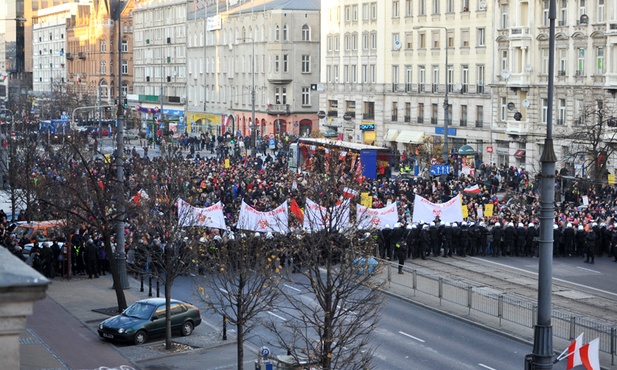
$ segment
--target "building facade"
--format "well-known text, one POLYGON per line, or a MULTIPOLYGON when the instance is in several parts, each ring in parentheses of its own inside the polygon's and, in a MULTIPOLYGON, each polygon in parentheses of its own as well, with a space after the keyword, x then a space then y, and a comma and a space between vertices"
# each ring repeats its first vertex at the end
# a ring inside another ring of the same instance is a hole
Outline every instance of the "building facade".
POLYGON ((321 79, 326 88, 320 97, 321 127, 324 132, 344 140, 389 147, 400 152, 414 153, 443 147, 444 117, 448 120, 449 148, 455 150, 465 144, 470 144, 481 155, 490 144, 491 130, 490 120, 491 114, 490 85, 493 67, 493 20, 484 1, 472 5, 467 1, 391 0, 384 2, 363 2, 355 0, 342 0, 324 3, 322 8, 321 79), (446 91, 449 105, 444 110, 446 91))
MULTIPOLYGON (((493 16, 496 20, 496 59, 495 81, 492 87, 493 125, 496 154, 500 162, 527 168, 535 172, 540 170, 540 159, 546 134, 549 104, 547 87, 548 77, 549 37, 548 1, 513 2, 495 1, 493 5, 493 16)), ((608 117, 615 116, 617 85, 617 5, 614 1, 598 0, 566 0, 558 2, 555 37, 553 124, 558 167, 564 167, 579 175, 583 174, 582 165, 595 159, 575 155, 582 144, 571 138, 590 119, 589 114, 608 117)))
POLYGON ((187 105, 189 126, 193 132, 207 131, 217 135, 226 134, 256 137, 289 135, 309 135, 317 126, 319 68, 320 10, 318 1, 293 2, 273 0, 261 2, 253 7, 252 1, 230 8, 214 5, 201 9, 188 22, 188 47, 187 51, 188 93, 187 105))

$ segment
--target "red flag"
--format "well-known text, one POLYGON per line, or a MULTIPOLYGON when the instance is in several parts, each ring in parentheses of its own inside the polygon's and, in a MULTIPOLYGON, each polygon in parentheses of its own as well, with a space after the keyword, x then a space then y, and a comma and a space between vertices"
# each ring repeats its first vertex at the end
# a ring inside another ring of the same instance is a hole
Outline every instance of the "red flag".
POLYGON ((299 206, 295 199, 292 199, 290 207, 290 211, 295 215, 298 220, 302 223, 304 219, 304 214, 302 210, 299 206))
POLYGON ((358 158, 356 166, 356 174, 357 180, 361 185, 363 180, 362 178, 363 177, 362 175, 363 169, 362 167, 360 158, 358 158))
POLYGON ((472 186, 471 186, 465 189, 464 188, 464 192, 476 194, 478 194, 480 193, 480 189, 478 185, 477 184, 472 186))
POLYGON ((343 195, 345 198, 352 199, 360 193, 357 190, 346 187, 343 190, 343 195))
POLYGON ((568 362, 567 367, 568 370, 574 367, 582 364, 580 356, 579 351, 583 344, 583 333, 581 333, 568 347, 565 351, 568 358, 568 362))

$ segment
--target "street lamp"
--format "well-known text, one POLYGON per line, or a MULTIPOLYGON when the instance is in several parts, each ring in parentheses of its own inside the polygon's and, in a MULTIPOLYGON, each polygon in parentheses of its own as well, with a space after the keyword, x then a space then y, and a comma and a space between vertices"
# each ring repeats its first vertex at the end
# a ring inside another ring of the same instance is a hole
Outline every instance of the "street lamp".
POLYGON ((250 127, 251 131, 251 148, 255 148, 255 136, 256 132, 255 127, 255 39, 248 37, 237 39, 240 41, 246 42, 246 40, 250 40, 252 43, 252 57, 251 66, 252 72, 251 95, 251 107, 252 119, 250 127))
POLYGON ((443 29, 445 33, 445 91, 443 107, 444 111, 444 151, 443 155, 444 163, 448 164, 450 152, 449 153, 448 132, 449 128, 448 115, 449 106, 448 99, 448 90, 449 88, 448 81, 448 28, 440 26, 415 26, 412 28, 416 30, 423 29, 443 29))
POLYGON ((13 132, 14 130, 14 115, 12 111, 10 109, 2 108, 1 110, 0 108, 0 112, 5 112, 5 111, 10 113, 11 115, 11 127, 10 131, 13 132))

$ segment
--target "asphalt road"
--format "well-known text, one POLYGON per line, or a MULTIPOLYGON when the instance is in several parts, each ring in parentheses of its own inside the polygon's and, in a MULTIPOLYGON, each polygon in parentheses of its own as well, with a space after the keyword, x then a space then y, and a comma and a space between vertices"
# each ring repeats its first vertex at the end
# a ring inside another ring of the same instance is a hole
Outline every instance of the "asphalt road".
MULTIPOLYGON (((386 300, 378 327, 371 339, 377 347, 374 359, 374 368, 381 369, 516 369, 523 369, 524 357, 533 350, 530 345, 468 323, 413 304, 395 297, 386 296, 386 300)), ((264 328, 259 325, 248 337, 248 347, 253 350, 266 345, 276 354, 280 354, 281 350, 276 348, 274 337, 264 328)), ((193 281, 189 278, 182 277, 177 279, 172 290, 174 298, 188 300, 200 306, 204 303, 196 302, 193 293, 193 281)), ((261 318, 265 320, 277 320, 290 319, 284 311, 272 310, 272 314, 264 313, 261 318)), ((221 321, 205 312, 204 316, 209 323, 220 327, 221 321)), ((245 362, 253 360, 253 351, 245 351, 245 362)), ((211 368, 222 369, 221 363, 211 368)), ((561 369, 560 363, 554 369, 561 369)), ((233 326, 228 329, 233 332, 233 326)))
MULTIPOLYGON (((617 299, 617 286, 615 283, 614 278, 617 271, 617 264, 611 256, 611 258, 605 257, 595 257, 595 264, 590 264, 584 263, 584 257, 555 257, 553 260, 553 279, 561 283, 568 283, 576 286, 591 289, 598 293, 602 293, 607 295, 614 299, 617 299)), ((538 271, 538 258, 516 257, 497 258, 489 257, 471 257, 491 264, 497 264, 503 266, 507 266, 520 272, 524 272, 530 275, 537 275, 538 271)))

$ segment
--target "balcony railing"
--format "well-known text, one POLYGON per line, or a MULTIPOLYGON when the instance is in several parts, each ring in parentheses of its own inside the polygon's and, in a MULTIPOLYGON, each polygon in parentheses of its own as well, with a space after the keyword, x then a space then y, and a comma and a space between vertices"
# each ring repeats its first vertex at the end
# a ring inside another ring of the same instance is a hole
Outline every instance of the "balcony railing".
POLYGON ((438 118, 436 117, 432 117, 431 120, 431 124, 432 124, 436 125, 438 122, 438 118))
POLYGON ((285 115, 289 114, 289 104, 269 104, 267 108, 267 113, 270 114, 281 114, 285 115))
POLYGON ((411 117, 409 116, 404 116, 404 122, 408 122, 407 123, 411 122, 411 117))
POLYGON ((364 113, 363 115, 363 119, 375 120, 374 119, 374 113, 364 113))
POLYGON ((395 122, 398 120, 398 116, 396 115, 392 115, 391 118, 392 121, 395 122))
POLYGON ((78 58, 82 60, 85 60, 86 58, 86 54, 83 52, 79 52, 78 54, 78 58))
POLYGON ((478 128, 482 128, 483 126, 483 120, 476 120, 475 123, 475 127, 478 128))
POLYGON ((327 112, 327 116, 330 117, 338 117, 338 110, 330 110, 327 112))
POLYGON ((425 85, 423 84, 419 84, 418 87, 418 93, 422 93, 425 92, 425 85))
POLYGON ((467 126, 467 120, 465 119, 461 119, 460 122, 460 126, 465 127, 467 126))
POLYGON ((66 55, 66 59, 69 60, 73 60, 74 58, 74 54, 70 52, 67 52, 66 55))
POLYGON ((397 92, 398 90, 399 84, 397 83, 392 83, 391 89, 392 87, 392 92, 397 92))
POLYGON ((412 90, 412 84, 408 83, 406 84, 405 85, 405 92, 411 92, 412 90))
POLYGON ((422 124, 424 123, 424 117, 417 117, 417 123, 422 124))

